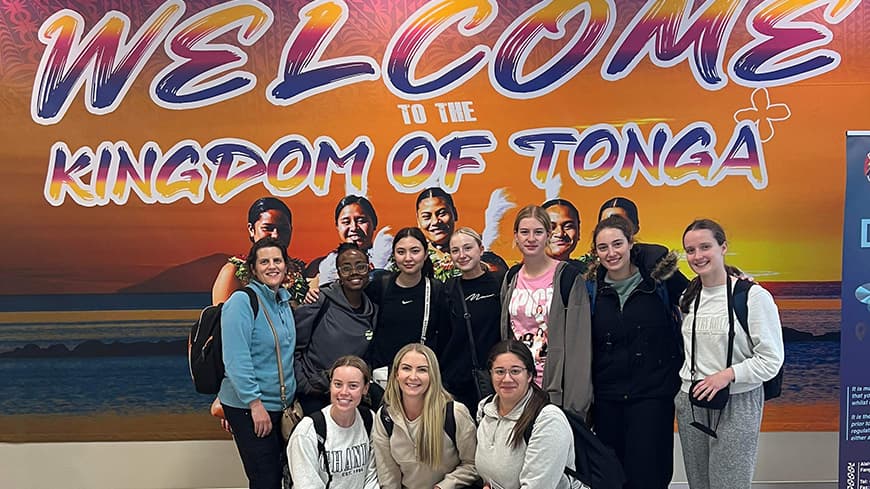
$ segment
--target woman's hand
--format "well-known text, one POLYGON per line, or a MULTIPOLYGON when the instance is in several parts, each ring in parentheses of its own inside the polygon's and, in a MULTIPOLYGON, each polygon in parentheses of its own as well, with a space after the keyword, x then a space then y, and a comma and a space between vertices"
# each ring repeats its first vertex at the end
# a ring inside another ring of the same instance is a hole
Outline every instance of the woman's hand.
POLYGON ((304 304, 310 304, 316 302, 319 296, 319 288, 315 286, 310 286, 305 296, 304 300, 304 304))
POLYGON ((724 388, 734 380, 734 373, 732 367, 726 369, 706 377, 702 380, 698 382, 692 392, 692 396, 696 399, 703 400, 706 396, 706 400, 712 400, 716 393, 724 388))
POLYGON ((220 419, 220 424, 222 429, 228 433, 233 434, 232 429, 225 417, 222 405, 220 402, 219 398, 216 397, 212 404, 210 408, 210 414, 220 419))
POLYGON ((254 426, 254 432, 256 436, 262 438, 268 436, 272 429, 272 425, 270 417, 262 403, 261 400, 258 399, 249 404, 251 416, 254 426))

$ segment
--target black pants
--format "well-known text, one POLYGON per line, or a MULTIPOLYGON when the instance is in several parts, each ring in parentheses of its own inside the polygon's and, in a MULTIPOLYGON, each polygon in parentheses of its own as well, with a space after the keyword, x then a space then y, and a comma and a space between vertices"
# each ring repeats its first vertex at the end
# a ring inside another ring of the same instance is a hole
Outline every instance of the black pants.
POLYGON ((674 404, 672 399, 664 398, 654 398, 629 401, 606 401, 595 399, 593 406, 593 420, 596 433, 602 442, 614 449, 623 466, 627 480, 624 489, 667 489, 672 477, 673 468, 674 404))
POLYGON ((268 436, 260 438, 255 435, 250 409, 240 409, 223 405, 225 416, 233 431, 233 435, 249 484, 250 489, 282 489, 283 468, 286 458, 286 448, 280 429, 282 411, 268 411, 272 424, 272 430, 268 436))

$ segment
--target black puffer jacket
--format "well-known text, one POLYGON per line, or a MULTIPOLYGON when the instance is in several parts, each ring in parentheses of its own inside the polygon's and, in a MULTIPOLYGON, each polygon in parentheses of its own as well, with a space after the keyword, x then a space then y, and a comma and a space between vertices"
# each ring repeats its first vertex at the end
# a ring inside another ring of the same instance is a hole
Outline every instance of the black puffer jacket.
POLYGON ((675 396, 680 384, 678 373, 682 363, 682 347, 679 326, 670 316, 689 280, 677 269, 677 256, 661 245, 636 243, 632 250, 631 261, 639 269, 643 280, 632 292, 621 309, 617 292, 604 280, 606 269, 600 266, 591 268, 588 275, 597 289, 592 318, 592 331, 593 351, 592 376, 595 398, 612 401, 675 396), (662 296, 667 296, 670 305, 663 304, 662 296), (666 287, 666 294, 656 290, 657 287, 666 287))

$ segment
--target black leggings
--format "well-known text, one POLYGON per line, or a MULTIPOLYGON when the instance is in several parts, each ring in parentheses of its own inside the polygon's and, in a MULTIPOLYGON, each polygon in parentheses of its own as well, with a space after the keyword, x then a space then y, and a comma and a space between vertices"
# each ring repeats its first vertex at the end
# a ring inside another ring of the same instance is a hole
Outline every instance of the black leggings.
POLYGON ((596 399, 593 404, 593 419, 596 433, 602 442, 614 449, 623 466, 627 480, 624 489, 667 489, 671 480, 673 467, 674 415, 674 401, 668 398, 653 398, 628 401, 605 401, 596 399))
POLYGON ((286 458, 286 446, 282 437, 280 427, 282 411, 268 411, 272 424, 272 431, 266 437, 260 438, 255 435, 250 409, 241 409, 223 405, 225 416, 233 431, 233 435, 249 484, 250 489, 282 489, 283 468, 286 458))

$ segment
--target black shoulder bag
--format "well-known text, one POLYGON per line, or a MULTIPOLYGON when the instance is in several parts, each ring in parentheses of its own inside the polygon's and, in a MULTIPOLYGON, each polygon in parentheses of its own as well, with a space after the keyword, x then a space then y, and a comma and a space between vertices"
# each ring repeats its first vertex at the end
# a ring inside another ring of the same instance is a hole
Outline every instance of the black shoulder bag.
POLYGON ((456 284, 461 300, 463 315, 464 319, 471 352, 472 368, 472 374, 478 399, 482 399, 494 394, 494 389, 492 385, 491 378, 489 371, 485 369, 481 369, 478 363, 476 345, 474 339, 471 321, 471 316, 467 308, 465 296, 461 281, 461 277, 456 277, 456 284))

